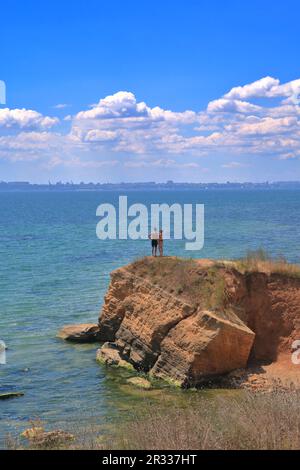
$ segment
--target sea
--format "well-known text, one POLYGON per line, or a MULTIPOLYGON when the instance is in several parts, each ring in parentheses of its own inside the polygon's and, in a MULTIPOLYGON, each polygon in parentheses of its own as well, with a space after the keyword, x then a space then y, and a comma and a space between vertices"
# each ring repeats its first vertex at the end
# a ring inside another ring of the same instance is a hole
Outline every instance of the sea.
MULTIPOLYGON (((143 407, 146 393, 149 400, 159 401, 166 392, 163 385, 160 391, 139 393, 127 384, 123 373, 97 364, 95 360, 97 344, 81 345, 69 344, 56 337, 57 331, 65 324, 96 322, 109 284, 111 271, 151 252, 150 242, 146 240, 100 240, 96 235, 96 227, 99 220, 95 212, 100 204, 109 203, 117 207, 120 194, 128 196, 128 204, 141 203, 148 207, 152 204, 205 204, 205 241, 202 251, 185 251, 185 240, 165 240, 165 255, 193 258, 236 259, 244 256, 248 251, 262 248, 273 256, 283 256, 290 262, 300 263, 300 190, 242 190, 131 191, 127 193, 112 191, 44 192, 40 191, 0 192, 0 338, 7 346, 5 366, 0 364, 0 393, 15 391, 25 393, 16 399, 0 400, 0 448, 4 447, 8 435, 17 436, 34 421, 39 420, 49 429, 65 429, 71 431, 77 426, 93 423, 105 432, 131 416, 133 412, 143 407)), ((185 403, 188 391, 168 391, 171 402, 185 403)))

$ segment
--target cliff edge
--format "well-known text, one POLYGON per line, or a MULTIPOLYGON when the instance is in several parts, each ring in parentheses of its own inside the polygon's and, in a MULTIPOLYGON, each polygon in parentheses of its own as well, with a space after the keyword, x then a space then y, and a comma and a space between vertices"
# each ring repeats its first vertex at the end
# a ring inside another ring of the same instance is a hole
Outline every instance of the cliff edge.
POLYGON ((211 377, 223 375, 237 369, 246 368, 248 363, 275 362, 281 354, 289 353, 293 341, 300 338, 300 277, 281 272, 262 272, 242 270, 234 262, 218 262, 207 260, 191 260, 168 257, 164 258, 144 258, 111 273, 111 281, 99 319, 99 339, 106 343, 97 351, 97 359, 103 363, 124 365, 176 383, 184 387, 196 386, 211 377))

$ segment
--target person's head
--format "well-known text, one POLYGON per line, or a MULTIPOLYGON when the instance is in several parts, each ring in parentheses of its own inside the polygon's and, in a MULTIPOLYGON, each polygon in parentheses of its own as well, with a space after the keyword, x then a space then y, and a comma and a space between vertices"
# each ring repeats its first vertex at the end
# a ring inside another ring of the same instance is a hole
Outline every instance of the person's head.
POLYGON ((161 235, 163 232, 163 230, 161 228, 159 232, 161 235))

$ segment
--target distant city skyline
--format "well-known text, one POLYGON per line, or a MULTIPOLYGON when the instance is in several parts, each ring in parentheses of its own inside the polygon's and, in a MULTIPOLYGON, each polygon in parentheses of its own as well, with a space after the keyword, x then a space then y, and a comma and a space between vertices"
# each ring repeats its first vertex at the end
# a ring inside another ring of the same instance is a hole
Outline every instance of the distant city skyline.
POLYGON ((205 183, 287 181, 300 180, 300 80, 297 62, 300 33, 298 25, 300 6, 296 0, 286 0, 283 6, 270 0, 245 2, 230 0, 226 2, 176 1, 154 2, 142 5, 137 0, 102 2, 91 0, 87 3, 75 2, 70 10, 68 2, 53 2, 45 4, 30 0, 17 6, 8 3, 1 6, 1 15, 4 19, 0 33, 0 79, 3 83, 0 104, 0 180, 39 183, 64 180, 119 183, 151 180, 161 183, 167 180, 205 183))
POLYGON ((147 182, 121 182, 117 183, 103 182, 91 183, 93 182, 84 182, 76 183, 72 181, 68 182, 59 182, 53 183, 49 182, 44 184, 32 183, 24 181, 8 182, 0 181, 0 191, 70 191, 97 190, 106 191, 104 190, 127 191, 136 190, 140 191, 163 190, 220 190, 224 189, 229 190, 253 190, 257 189, 262 190, 269 190, 273 189, 286 190, 300 190, 300 181, 281 181, 256 183, 252 182, 231 182, 221 183, 211 182, 207 183, 203 182, 197 182, 193 183, 187 182, 174 182, 171 180, 159 183, 151 181, 147 182))

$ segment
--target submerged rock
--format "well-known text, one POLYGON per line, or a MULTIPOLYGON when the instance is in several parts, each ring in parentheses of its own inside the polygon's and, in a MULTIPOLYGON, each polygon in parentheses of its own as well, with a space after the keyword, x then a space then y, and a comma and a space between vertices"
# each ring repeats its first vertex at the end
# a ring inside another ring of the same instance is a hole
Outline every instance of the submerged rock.
POLYGON ((2 400, 14 398, 24 396, 24 393, 22 392, 7 392, 3 393, 0 393, 0 400, 2 400))
POLYGON ((129 385, 133 385, 136 387, 146 390, 150 390, 152 387, 151 382, 148 380, 144 378, 140 377, 132 377, 128 379, 127 378, 127 383, 131 384, 129 385))
POLYGON ((57 337, 67 341, 80 343, 84 343, 99 342, 100 338, 99 333, 99 325, 95 324, 77 324, 73 325, 66 325, 58 332, 57 337))
POLYGON ((111 366, 121 367, 129 369, 134 369, 132 365, 121 357, 120 352, 118 348, 114 343, 107 342, 97 351, 96 358, 97 362, 111 366))

